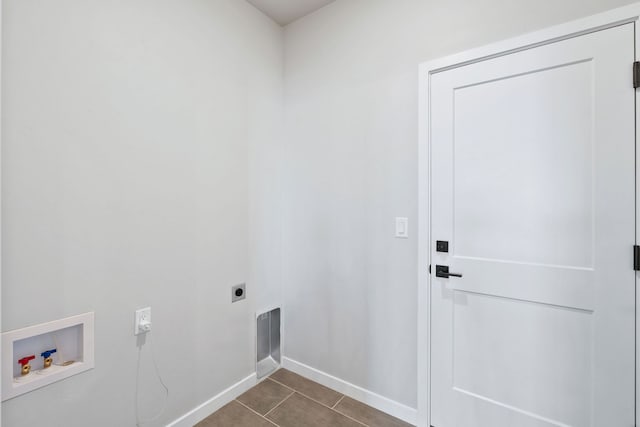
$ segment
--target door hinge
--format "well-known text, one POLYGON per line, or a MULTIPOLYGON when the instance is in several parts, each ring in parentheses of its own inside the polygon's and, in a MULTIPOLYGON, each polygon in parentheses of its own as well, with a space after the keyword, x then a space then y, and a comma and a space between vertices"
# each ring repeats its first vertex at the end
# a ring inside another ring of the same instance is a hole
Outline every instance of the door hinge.
POLYGON ((640 87, 640 61, 636 61, 633 65, 633 87, 637 89, 638 88, 640 87))
POLYGON ((634 270, 636 271, 640 271, 640 246, 638 245, 634 245, 634 254, 633 252, 634 258, 634 270))
POLYGON ((429 274, 431 274, 431 265, 429 265, 428 270, 429 274))

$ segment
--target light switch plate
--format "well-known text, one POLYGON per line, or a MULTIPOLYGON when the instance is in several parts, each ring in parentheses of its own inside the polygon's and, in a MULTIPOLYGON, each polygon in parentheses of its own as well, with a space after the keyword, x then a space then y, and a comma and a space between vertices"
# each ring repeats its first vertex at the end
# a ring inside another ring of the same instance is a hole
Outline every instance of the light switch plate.
POLYGON ((396 217, 395 220, 395 237, 398 238, 404 238, 404 239, 408 238, 408 218, 404 217, 396 217))

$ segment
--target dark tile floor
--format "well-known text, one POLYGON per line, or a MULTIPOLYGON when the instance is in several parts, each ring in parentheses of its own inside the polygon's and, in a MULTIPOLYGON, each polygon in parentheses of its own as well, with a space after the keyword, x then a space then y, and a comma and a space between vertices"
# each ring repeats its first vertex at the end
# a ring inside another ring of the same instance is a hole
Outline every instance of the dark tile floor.
POLYGON ((411 425, 404 422, 285 369, 280 369, 263 381, 195 426, 198 427, 363 427, 407 427, 411 425))

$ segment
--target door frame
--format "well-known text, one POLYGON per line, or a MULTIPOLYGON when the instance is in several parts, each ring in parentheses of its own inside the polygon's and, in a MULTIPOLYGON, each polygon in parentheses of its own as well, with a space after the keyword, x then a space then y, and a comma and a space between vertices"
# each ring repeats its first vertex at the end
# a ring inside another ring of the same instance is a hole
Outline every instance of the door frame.
MULTIPOLYGON (((628 23, 635 23, 635 61, 639 60, 637 51, 640 44, 640 32, 637 24, 640 19, 640 3, 633 4, 510 39, 442 58, 419 64, 419 117, 418 166, 418 321, 417 329, 418 367, 418 397, 418 427, 430 427, 430 327, 430 292, 431 282, 428 267, 431 263, 430 255, 431 251, 430 184, 430 125, 430 93, 431 75, 440 72, 466 65, 526 50, 628 23)), ((640 369, 637 347, 640 336, 640 322, 637 314, 640 298, 636 291, 636 424, 640 426, 640 390, 637 375, 640 369)), ((636 205, 636 243, 640 241, 640 216, 636 205)), ((639 90, 636 90, 635 98, 636 108, 636 123, 640 123, 640 115, 637 107, 640 99, 639 90)), ((636 172, 636 202, 640 195, 640 181, 636 172)), ((640 153, 636 148, 636 169, 640 162, 640 153)), ((632 76, 632 64, 629 64, 629 81, 631 86, 632 76)), ((636 284, 640 274, 636 272, 636 284)), ((636 146, 639 138, 636 131, 636 146)), ((629 248, 630 257, 633 249, 629 248)))

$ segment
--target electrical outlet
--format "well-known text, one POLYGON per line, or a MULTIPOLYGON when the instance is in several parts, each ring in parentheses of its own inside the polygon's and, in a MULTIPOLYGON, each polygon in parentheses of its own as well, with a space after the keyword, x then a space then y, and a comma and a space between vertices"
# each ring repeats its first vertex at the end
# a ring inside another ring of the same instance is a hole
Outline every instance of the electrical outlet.
POLYGON ((151 307, 136 310, 135 315, 134 331, 134 335, 142 334, 151 331, 151 307))
POLYGON ((243 283, 232 287, 232 303, 242 300, 246 298, 246 284, 243 283))

